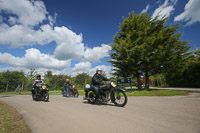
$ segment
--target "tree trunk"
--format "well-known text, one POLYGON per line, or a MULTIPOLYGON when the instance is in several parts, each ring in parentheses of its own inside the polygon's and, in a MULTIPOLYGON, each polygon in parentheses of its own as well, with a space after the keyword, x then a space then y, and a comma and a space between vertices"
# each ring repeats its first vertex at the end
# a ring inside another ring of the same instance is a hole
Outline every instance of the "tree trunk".
POLYGON ((7 80, 6 91, 7 93, 8 87, 8 82, 7 80))
POLYGON ((142 89, 140 77, 140 74, 138 72, 137 75, 138 88, 140 91, 142 89))
POLYGON ((145 89, 149 89, 149 75, 147 71, 145 74, 145 89))
POLYGON ((24 81, 22 81, 22 85, 21 89, 23 92, 24 85, 24 81))

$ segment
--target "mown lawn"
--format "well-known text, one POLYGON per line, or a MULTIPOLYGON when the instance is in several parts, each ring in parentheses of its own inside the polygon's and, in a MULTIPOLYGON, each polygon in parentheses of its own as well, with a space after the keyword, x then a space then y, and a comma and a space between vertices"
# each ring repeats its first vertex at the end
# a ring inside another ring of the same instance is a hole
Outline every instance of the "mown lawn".
MULTIPOLYGON (((130 90, 126 92, 127 96, 170 96, 183 95, 187 95, 190 93, 185 91, 168 90, 163 90, 151 89, 149 90, 140 90, 142 91, 137 90, 133 90, 131 94, 131 91, 130 90)), ((0 92, 0 94, 5 95, 31 95, 31 92, 29 91, 24 91, 22 92, 21 93, 21 94, 13 92, 9 92, 5 93, 6 92, 0 92)), ((61 95, 61 90, 56 90, 54 91, 50 91, 50 95, 61 95)), ((79 90, 79 95, 83 95, 85 94, 84 90, 79 90)))

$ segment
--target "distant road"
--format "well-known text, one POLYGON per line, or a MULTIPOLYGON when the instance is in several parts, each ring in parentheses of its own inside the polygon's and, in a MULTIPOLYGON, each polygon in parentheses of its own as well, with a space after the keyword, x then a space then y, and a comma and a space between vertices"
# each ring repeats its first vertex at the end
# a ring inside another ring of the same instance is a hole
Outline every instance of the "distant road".
MULTIPOLYGON (((193 92, 200 93, 200 88, 183 88, 179 87, 181 88, 175 87, 162 87, 164 88, 160 87, 149 87, 152 89, 158 89, 171 90, 180 90, 184 91, 193 92)), ((126 87, 127 89, 131 89, 131 87, 126 87)), ((134 90, 135 88, 133 88, 133 92, 134 90)), ((136 90, 137 90, 138 89, 136 89, 136 90)))
POLYGON ((18 109, 19 112, 24 116, 25 120, 30 127, 34 133, 200 133, 200 93, 194 93, 188 96, 175 96, 165 97, 161 96, 155 97, 142 96, 138 97, 128 97, 128 104, 124 108, 113 106, 113 104, 105 105, 92 105, 87 103, 83 101, 83 97, 75 98, 67 98, 60 95, 50 95, 50 102, 37 102, 33 101, 29 95, 21 96, 23 95, 14 95, 10 96, 0 95, 0 100, 4 101, 18 109))
POLYGON ((163 89, 176 90, 181 90, 185 91, 194 92, 200 93, 200 88, 181 88, 171 87, 168 87, 164 88, 152 88, 155 89, 163 89))

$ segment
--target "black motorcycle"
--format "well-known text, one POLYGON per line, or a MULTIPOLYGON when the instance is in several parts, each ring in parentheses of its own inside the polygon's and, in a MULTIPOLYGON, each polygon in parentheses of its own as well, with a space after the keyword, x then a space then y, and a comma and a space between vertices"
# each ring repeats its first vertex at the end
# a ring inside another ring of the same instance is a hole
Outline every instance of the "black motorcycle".
POLYGON ((35 87, 34 86, 34 90, 32 90, 32 96, 33 100, 37 101, 42 100, 46 102, 50 101, 49 100, 49 91, 47 87, 47 84, 45 83, 37 83, 35 87))
POLYGON ((87 84, 85 90, 84 88, 85 94, 84 100, 88 100, 88 102, 92 104, 100 102, 99 103, 107 104, 111 99, 111 102, 115 104, 116 106, 123 107, 127 104, 127 99, 128 101, 127 97, 126 92, 125 94, 126 88, 124 87, 118 86, 113 82, 109 81, 108 83, 107 81, 107 85, 102 85, 99 89, 99 95, 97 100, 96 97, 94 89, 88 85, 87 84))

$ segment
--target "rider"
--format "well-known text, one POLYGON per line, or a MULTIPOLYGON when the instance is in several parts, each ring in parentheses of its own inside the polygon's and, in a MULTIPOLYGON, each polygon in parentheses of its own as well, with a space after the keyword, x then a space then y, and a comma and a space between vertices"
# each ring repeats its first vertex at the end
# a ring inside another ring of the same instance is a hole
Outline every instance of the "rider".
POLYGON ((96 97, 98 100, 98 96, 99 90, 98 92, 99 88, 100 88, 105 85, 103 83, 102 81, 108 81, 108 79, 102 75, 102 70, 101 69, 97 69, 95 74, 94 75, 92 79, 92 83, 91 86, 95 91, 96 97))
POLYGON ((72 84, 70 84, 70 80, 68 79, 66 79, 66 82, 64 84, 65 92, 66 90, 66 95, 69 95, 69 89, 72 88, 72 84))
POLYGON ((43 83, 45 82, 41 79, 41 75, 37 75, 37 77, 35 81, 33 82, 33 86, 32 93, 34 93, 35 92, 37 88, 37 84, 39 83, 43 83))

